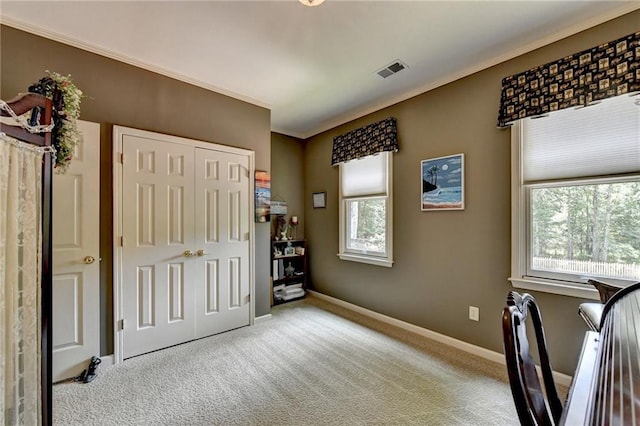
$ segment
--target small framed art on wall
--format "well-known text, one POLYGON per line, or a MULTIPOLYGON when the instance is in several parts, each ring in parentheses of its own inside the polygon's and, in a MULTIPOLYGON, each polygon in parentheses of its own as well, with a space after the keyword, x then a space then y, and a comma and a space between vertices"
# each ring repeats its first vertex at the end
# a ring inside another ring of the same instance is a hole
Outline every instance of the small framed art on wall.
POLYGON ((313 207, 316 208, 325 208, 326 206, 326 192, 314 192, 313 195, 313 207))
POLYGON ((421 211, 428 211, 451 210, 464 210, 464 154, 458 154, 454 155, 446 156, 421 161, 422 190, 421 191, 421 211))

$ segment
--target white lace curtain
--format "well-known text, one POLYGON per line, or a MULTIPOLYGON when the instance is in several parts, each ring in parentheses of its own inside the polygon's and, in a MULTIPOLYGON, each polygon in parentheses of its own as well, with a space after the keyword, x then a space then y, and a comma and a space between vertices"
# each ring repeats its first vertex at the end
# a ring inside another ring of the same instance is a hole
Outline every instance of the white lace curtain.
POLYGON ((41 423, 40 363, 41 345, 40 319, 41 229, 41 180, 43 149, 16 140, 0 133, 0 399, 2 406, 0 413, 0 425, 36 425, 41 423))

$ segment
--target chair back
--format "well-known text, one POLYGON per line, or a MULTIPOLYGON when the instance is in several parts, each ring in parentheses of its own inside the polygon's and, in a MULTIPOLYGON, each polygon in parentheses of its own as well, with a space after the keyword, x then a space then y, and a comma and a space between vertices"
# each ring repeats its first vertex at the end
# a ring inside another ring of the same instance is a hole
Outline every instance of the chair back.
POLYGON ((519 419, 522 425, 533 426, 553 425, 558 424, 563 410, 562 403, 557 392, 552 374, 552 369, 547 350, 544 330, 539 309, 534 297, 526 293, 522 295, 517 292, 513 291, 508 294, 507 305, 504 309, 502 319, 504 342, 504 350, 511 389, 519 419), (539 379, 534 360, 531 356, 526 324, 529 317, 534 328, 544 386, 544 393, 539 379))

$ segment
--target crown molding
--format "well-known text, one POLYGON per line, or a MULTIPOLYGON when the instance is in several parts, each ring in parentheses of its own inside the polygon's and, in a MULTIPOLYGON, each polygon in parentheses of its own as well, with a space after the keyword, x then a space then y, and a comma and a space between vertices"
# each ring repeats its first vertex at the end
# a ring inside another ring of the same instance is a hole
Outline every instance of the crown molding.
MULTIPOLYGON (((551 34, 499 56, 493 57, 434 82, 428 83, 410 91, 358 109, 347 112, 329 120, 325 120, 307 131, 298 132, 272 127, 271 131, 304 140, 308 139, 334 128, 427 92, 496 65, 573 35, 636 10, 640 9, 640 2, 626 1, 621 6, 598 16, 551 34)), ((242 101, 271 110, 273 105, 224 89, 184 75, 167 70, 159 66, 142 62, 130 57, 113 52, 68 36, 33 25, 20 20, 0 15, 0 23, 21 30, 68 45, 181 81, 242 101)))
POLYGON ((114 52, 74 38, 16 19, 4 16, 0 16, 0 24, 4 25, 55 41, 64 44, 121 62, 180 81, 226 96, 264 108, 271 109, 271 105, 253 98, 209 84, 197 79, 192 78, 183 74, 173 72, 159 66, 139 61, 134 58, 114 52))
POLYGON ((307 139, 334 128, 396 104, 450 83, 535 50, 611 20, 640 9, 640 2, 626 2, 623 6, 598 16, 544 37, 506 53, 489 59, 448 76, 435 82, 431 82, 398 96, 392 97, 378 103, 339 116, 331 120, 325 121, 312 129, 296 137, 303 139, 307 139))

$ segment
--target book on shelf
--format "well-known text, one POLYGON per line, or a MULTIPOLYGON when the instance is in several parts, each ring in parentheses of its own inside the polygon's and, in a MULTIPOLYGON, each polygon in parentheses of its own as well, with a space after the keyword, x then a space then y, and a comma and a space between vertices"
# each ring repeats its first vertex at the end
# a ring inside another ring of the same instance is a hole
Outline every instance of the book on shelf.
POLYGON ((288 285, 286 286, 288 289, 291 288, 302 288, 303 286, 303 284, 301 283, 294 283, 290 284, 286 284, 288 285))
POLYGON ((280 275, 278 273, 278 260, 273 260, 273 265, 272 269, 273 279, 274 281, 279 279, 280 277, 280 275))
POLYGON ((296 298, 301 297, 305 295, 305 291, 303 288, 299 287, 292 288, 291 286, 288 286, 284 291, 282 295, 282 299, 286 301, 286 300, 290 300, 296 298))
POLYGON ((285 276, 285 272, 284 261, 281 259, 279 259, 278 262, 278 274, 279 278, 284 278, 285 276))
POLYGON ((274 300, 279 300, 286 301, 304 296, 306 293, 302 287, 302 283, 296 283, 289 285, 281 284, 273 287, 274 300))

